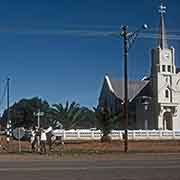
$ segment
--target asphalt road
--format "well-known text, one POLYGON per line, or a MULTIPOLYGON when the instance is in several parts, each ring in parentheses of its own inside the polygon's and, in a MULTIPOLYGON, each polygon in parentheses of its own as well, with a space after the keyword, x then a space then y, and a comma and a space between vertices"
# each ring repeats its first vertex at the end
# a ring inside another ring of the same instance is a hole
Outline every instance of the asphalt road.
POLYGON ((177 157, 170 158, 167 156, 162 157, 146 159, 148 158, 134 159, 112 160, 25 160, 27 161, 19 160, 0 160, 0 179, 3 180, 129 180, 160 179, 164 180, 168 179, 171 180, 175 179, 180 180, 180 160, 179 156, 177 157))

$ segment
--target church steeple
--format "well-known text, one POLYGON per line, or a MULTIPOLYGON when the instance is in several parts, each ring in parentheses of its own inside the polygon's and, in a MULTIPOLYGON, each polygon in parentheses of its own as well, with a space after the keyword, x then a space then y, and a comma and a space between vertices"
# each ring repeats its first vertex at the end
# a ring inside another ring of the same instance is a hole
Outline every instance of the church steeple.
POLYGON ((161 49, 163 49, 168 48, 166 36, 165 26, 164 15, 166 12, 166 6, 165 6, 161 3, 159 10, 160 16, 160 34, 159 45, 161 49))

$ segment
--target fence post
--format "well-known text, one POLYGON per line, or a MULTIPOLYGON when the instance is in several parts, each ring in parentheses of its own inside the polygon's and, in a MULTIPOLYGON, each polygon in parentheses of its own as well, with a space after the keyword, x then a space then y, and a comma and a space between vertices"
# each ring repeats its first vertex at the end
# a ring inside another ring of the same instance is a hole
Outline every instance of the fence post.
POLYGON ((149 132, 150 131, 146 130, 146 136, 148 140, 149 138, 149 132))
POLYGON ((121 141, 123 139, 122 135, 122 131, 120 129, 119 133, 119 137, 121 141))
POLYGON ((94 137, 94 131, 91 131, 91 138, 94 140, 95 135, 94 137))
POLYGON ((63 139, 66 140, 66 132, 67 131, 63 130, 63 139))
POLYGON ((133 130, 132 133, 132 139, 135 140, 135 130, 133 130))
POLYGON ((162 130, 159 130, 159 135, 161 141, 162 138, 162 130))
POLYGON ((78 139, 80 139, 80 131, 78 130, 76 130, 78 139))
POLYGON ((175 132, 175 130, 172 131, 173 135, 173 139, 176 139, 175 132))

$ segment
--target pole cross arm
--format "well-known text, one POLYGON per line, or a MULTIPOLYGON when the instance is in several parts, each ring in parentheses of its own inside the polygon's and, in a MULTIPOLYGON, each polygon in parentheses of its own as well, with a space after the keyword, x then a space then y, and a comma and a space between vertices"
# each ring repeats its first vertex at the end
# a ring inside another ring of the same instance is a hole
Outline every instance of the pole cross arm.
POLYGON ((148 25, 146 24, 145 23, 142 27, 133 32, 128 33, 128 49, 130 49, 139 35, 142 31, 143 30, 144 30, 148 29, 148 25))

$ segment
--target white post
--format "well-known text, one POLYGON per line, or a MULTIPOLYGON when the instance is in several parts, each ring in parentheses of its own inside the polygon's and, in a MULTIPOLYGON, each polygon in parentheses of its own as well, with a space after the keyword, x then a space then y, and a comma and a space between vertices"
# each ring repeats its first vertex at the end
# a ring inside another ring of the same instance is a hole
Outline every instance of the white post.
POLYGON ((148 140, 149 138, 149 132, 150 131, 146 130, 146 136, 148 140))
POLYGON ((162 130, 159 130, 160 141, 162 138, 162 130))
MULTIPOLYGON (((38 132, 40 132, 40 116, 43 116, 44 114, 42 111, 41 113, 39 108, 37 113, 35 113, 33 114, 38 117, 37 118, 38 123, 37 121, 38 127, 38 132)), ((38 148, 38 153, 40 150, 40 135, 37 136, 38 148)))
POLYGON ((94 137, 94 131, 91 131, 91 138, 94 140, 95 135, 94 137))
POLYGON ((135 140, 135 130, 133 130, 132 133, 132 139, 135 140))
POLYGON ((20 134, 20 128, 18 128, 18 140, 19 148, 19 152, 21 152, 21 147, 20 134))
POLYGON ((7 138, 6 139, 8 144, 10 141, 10 137, 12 136, 12 132, 10 131, 12 131, 11 126, 11 121, 10 119, 7 123, 7 133, 6 131, 7 138))
MULTIPOLYGON (((39 109, 37 114, 38 122, 38 134, 40 131, 40 109, 39 109)), ((38 152, 40 152, 40 133, 37 137, 38 145, 38 152)))
POLYGON ((77 134, 77 138, 80 139, 80 131, 78 130, 76 130, 77 134))
POLYGON ((121 141, 123 139, 122 134, 122 133, 119 129, 119 137, 121 141))
POLYGON ((176 139, 175 132, 175 130, 172 131, 173 135, 173 139, 176 139))
POLYGON ((40 129, 40 109, 39 109, 37 114, 38 122, 38 129, 40 129))
POLYGON ((63 130, 63 135, 64 141, 66 138, 66 132, 67 131, 63 130))

